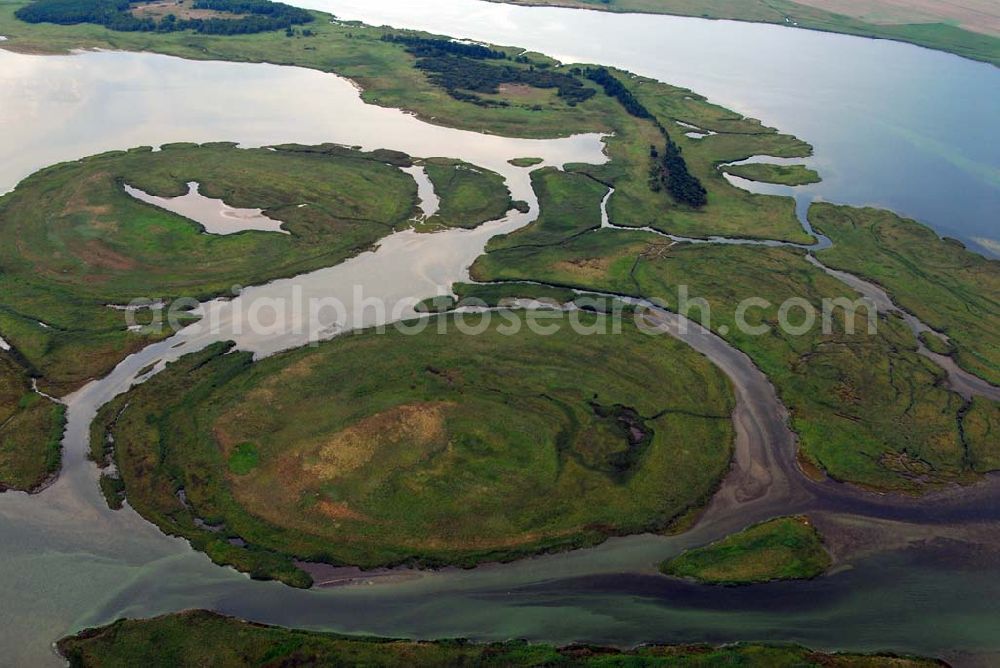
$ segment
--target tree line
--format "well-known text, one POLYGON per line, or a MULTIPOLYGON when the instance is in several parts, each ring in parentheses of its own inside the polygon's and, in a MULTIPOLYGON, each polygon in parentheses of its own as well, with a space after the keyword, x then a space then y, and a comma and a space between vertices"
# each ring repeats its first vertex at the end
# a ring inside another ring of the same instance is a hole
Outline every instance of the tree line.
POLYGON ((667 130, 621 81, 604 68, 588 68, 585 72, 587 78, 601 85, 607 95, 615 98, 629 114, 642 119, 652 119, 665 141, 665 147, 661 155, 656 147, 651 147, 650 155, 653 160, 650 185, 653 190, 658 191, 663 186, 676 201, 697 208, 707 204, 707 191, 697 177, 690 173, 681 149, 671 138, 667 130))
MULTIPOLYGON (((588 68, 584 71, 587 78, 601 85, 607 95, 616 98, 626 111, 633 116, 643 119, 654 119, 653 115, 647 109, 633 94, 629 89, 625 86, 605 68, 588 68)), ((661 131, 666 131, 660 126, 661 131)))
POLYGON ((480 60, 498 60, 509 59, 506 53, 479 44, 434 38, 425 38, 407 35, 387 34, 382 37, 383 41, 404 45, 408 52, 420 58, 453 55, 480 60))
POLYGON ((18 19, 31 23, 52 23, 66 25, 85 23, 101 25, 111 30, 133 32, 169 32, 187 30, 214 35, 248 34, 285 29, 314 21, 312 14, 303 9, 268 0, 195 0, 193 9, 205 9, 248 15, 237 18, 180 19, 171 14, 158 21, 150 17, 138 17, 132 14, 130 0, 35 0, 37 1, 16 11, 15 15, 18 19))

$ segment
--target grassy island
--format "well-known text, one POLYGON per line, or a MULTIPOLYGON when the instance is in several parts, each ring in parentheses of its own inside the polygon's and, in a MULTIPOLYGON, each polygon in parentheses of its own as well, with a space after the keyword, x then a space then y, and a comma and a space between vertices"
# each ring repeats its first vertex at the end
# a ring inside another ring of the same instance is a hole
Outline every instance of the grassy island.
POLYGON ((805 516, 779 518, 758 524, 704 547, 687 551, 661 565, 661 569, 665 574, 692 579, 708 584, 741 585, 780 580, 807 579, 821 575, 830 567, 831 558, 823 546, 821 536, 805 516))
POLYGON ((601 227, 601 203, 608 191, 609 187, 581 173, 564 172, 551 167, 534 171, 531 175, 533 188, 539 201, 539 217, 535 222, 511 234, 491 239, 487 248, 496 249, 523 246, 544 246, 556 244, 601 227))
POLYGON ((419 665, 453 667, 474 665, 486 668, 515 667, 586 666, 601 667, 625 665, 654 668, 706 668, 722 665, 737 665, 751 668, 928 668, 943 665, 938 661, 893 655, 821 653, 792 645, 735 644, 716 647, 707 645, 647 646, 628 651, 598 646, 571 646, 559 648, 520 641, 480 644, 459 640, 428 642, 351 636, 286 629, 247 622, 205 611, 191 611, 145 620, 121 620, 102 628, 90 629, 61 640, 57 648, 73 668, 111 668, 140 665, 150 668, 191 668, 209 665, 219 668, 283 665, 359 665, 390 668, 419 665))
POLYGON ((525 157, 512 159, 508 162, 514 166, 523 168, 535 166, 540 164, 544 161, 540 158, 525 157))
POLYGON ((485 222, 500 219, 512 208, 513 202, 501 176, 493 172, 460 161, 439 158, 426 160, 422 163, 440 201, 440 208, 436 215, 427 220, 426 224, 453 227, 473 228, 485 222))
POLYGON ((739 165, 729 165, 722 168, 725 173, 753 181, 791 186, 805 185, 819 183, 821 179, 818 172, 802 165, 783 165, 764 163, 751 163, 739 165))
POLYGON ((127 32, 162 32, 191 31, 196 33, 217 35, 246 34, 278 30, 292 31, 292 27, 309 23, 315 19, 307 10, 268 0, 181 0, 173 2, 150 1, 134 3, 111 0, 35 0, 17 11, 17 17, 26 22, 70 25, 81 24, 101 25, 111 30, 127 32))
POLYGON ((106 154, 54 166, 36 173, 0 200, 0 231, 13 242, 0 246, 0 333, 41 376, 41 387, 61 395, 110 370, 121 358, 152 341, 150 334, 128 331, 123 313, 107 307, 143 298, 168 302, 183 297, 201 299, 229 293, 233 285, 251 285, 332 265, 365 249, 409 220, 415 208, 416 184, 395 166, 409 157, 389 153, 367 154, 331 146, 240 150, 229 144, 197 145, 180 144, 154 152, 147 148, 106 154), (156 196, 171 197, 186 194, 188 181, 198 182, 202 194, 241 208, 262 208, 270 218, 282 221, 289 234, 249 232, 228 235, 206 234, 200 224, 133 198, 123 189, 126 184, 156 196))
MULTIPOLYGON (((275 577, 296 585, 308 585, 308 578, 291 564, 294 559, 371 567, 403 563, 462 566, 597 543, 608 536, 666 529, 676 517, 706 500, 729 465, 732 398, 726 378, 707 360, 671 337, 646 335, 626 322, 620 334, 575 334, 565 320, 557 334, 545 337, 531 329, 552 324, 551 318, 525 312, 499 312, 484 324, 477 315, 463 321, 484 331, 476 336, 461 332, 459 319, 443 315, 420 334, 366 332, 252 363, 248 354, 228 354, 223 344, 187 357, 104 408, 95 423, 91 442, 99 462, 113 456, 130 505, 167 532, 185 536, 219 563, 230 563, 258 577, 275 577), (522 318, 521 332, 511 336, 506 324, 522 318)), ((582 326, 596 330, 614 324, 600 315, 575 313, 582 326)))

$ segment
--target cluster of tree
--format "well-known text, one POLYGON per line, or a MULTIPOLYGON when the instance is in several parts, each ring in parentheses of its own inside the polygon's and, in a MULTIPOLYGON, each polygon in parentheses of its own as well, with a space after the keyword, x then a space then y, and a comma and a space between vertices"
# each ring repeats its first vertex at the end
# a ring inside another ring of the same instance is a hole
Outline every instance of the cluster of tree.
POLYGON ((650 186, 654 191, 659 191, 661 184, 666 187, 670 195, 678 202, 696 208, 703 206, 707 203, 707 191, 697 177, 690 173, 686 162, 683 157, 681 149, 667 136, 665 149, 661 157, 655 147, 651 147, 651 157, 653 161, 650 186))
POLYGON ((474 93, 497 94, 501 84, 521 84, 543 89, 557 89, 557 94, 571 106, 589 99, 595 94, 593 90, 584 86, 580 81, 571 75, 532 68, 521 68, 508 65, 498 66, 475 60, 452 56, 441 56, 418 59, 417 67, 427 72, 431 81, 445 89, 455 98, 470 101, 480 100, 474 93))
POLYGON ((648 110, 632 93, 628 88, 624 85, 605 68, 589 68, 585 71, 587 78, 601 85, 607 95, 616 98, 629 114, 643 119, 654 118, 648 110))
MULTIPOLYGON (((512 60, 507 54, 480 45, 446 40, 392 34, 383 36, 382 40, 404 45, 406 50, 417 58, 416 67, 427 72, 431 82, 445 89, 453 98, 485 106, 508 106, 504 101, 485 101, 477 94, 497 94, 501 84, 521 84, 544 89, 557 89, 557 94, 571 106, 591 98, 596 93, 575 76, 540 66, 519 67, 511 64, 493 64, 487 61, 512 60)), ((527 58, 519 57, 514 61, 522 64, 529 64, 527 58)))
POLYGON ((441 39, 427 38, 405 35, 388 34, 382 37, 383 41, 401 44, 405 46, 408 52, 420 58, 452 55, 481 60, 496 60, 509 59, 506 53, 478 44, 441 39))
POLYGON ((207 9, 246 15, 236 18, 180 19, 173 15, 167 15, 161 22, 149 17, 138 17, 132 14, 130 0, 37 0, 30 5, 18 9, 15 14, 21 20, 31 23, 47 22, 66 25, 85 23, 97 24, 118 31, 168 32, 183 30, 192 30, 200 33, 220 35, 237 34, 246 34, 285 29, 310 22, 314 19, 308 11, 288 5, 267 0, 197 0, 192 7, 196 9, 207 9))
POLYGON ((129 9, 129 2, 122 0, 40 0, 27 6, 18 9, 15 13, 16 17, 26 22, 35 23, 45 22, 61 24, 96 23, 104 25, 129 9))

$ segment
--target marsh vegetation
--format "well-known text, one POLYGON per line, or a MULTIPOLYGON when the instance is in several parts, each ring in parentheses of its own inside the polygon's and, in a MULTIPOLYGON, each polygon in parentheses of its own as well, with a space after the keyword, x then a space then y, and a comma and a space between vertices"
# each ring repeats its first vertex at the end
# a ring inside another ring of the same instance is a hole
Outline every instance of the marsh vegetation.
POLYGON ((665 574, 692 579, 706 584, 743 585, 780 580, 810 579, 822 574, 831 566, 831 559, 823 545, 821 536, 806 516, 778 518, 758 524, 704 547, 693 549, 663 563, 660 568, 665 574))
MULTIPOLYGON (((728 465, 732 436, 732 396, 725 378, 707 360, 670 337, 649 336, 626 324, 619 334, 581 336, 569 330, 546 337, 532 324, 513 336, 507 326, 514 317, 537 318, 545 326, 544 314, 509 312, 500 321, 442 315, 420 334, 366 332, 256 362, 221 345, 183 359, 101 410, 90 441, 99 462, 115 461, 130 505, 166 531, 183 535, 218 561, 232 564, 259 577, 276 577, 295 585, 309 584, 292 559, 369 567, 397 564, 464 565, 592 544, 612 535, 663 530, 687 510, 707 500, 728 465), (659 388, 654 395, 646 391, 653 378, 659 388), (464 321, 477 335, 463 334, 464 321)), ((599 327, 603 316, 577 312, 583 326, 599 327)))
POLYGON ((58 649, 74 667, 83 668, 140 664, 152 668, 184 668, 208 665, 224 668, 252 665, 356 665, 398 667, 415 665, 505 667, 626 665, 644 667, 704 668, 721 665, 738 665, 752 668, 929 668, 940 664, 933 661, 900 656, 817 653, 798 646, 778 646, 738 644, 715 647, 707 645, 647 646, 629 651, 597 646, 570 646, 561 648, 517 641, 503 643, 477 644, 461 640, 426 642, 350 636, 287 629, 251 623, 204 611, 193 611, 141 621, 120 621, 102 628, 88 630, 59 641, 58 649))

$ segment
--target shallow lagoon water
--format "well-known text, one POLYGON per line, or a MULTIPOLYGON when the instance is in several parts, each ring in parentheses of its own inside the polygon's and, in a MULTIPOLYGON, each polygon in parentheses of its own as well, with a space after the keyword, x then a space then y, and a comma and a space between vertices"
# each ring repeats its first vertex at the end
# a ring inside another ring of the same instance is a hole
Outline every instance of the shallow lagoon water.
POLYGON ((501 173, 509 167, 508 158, 539 154, 551 165, 590 160, 601 150, 597 134, 547 140, 507 138, 433 126, 401 111, 364 104, 356 87, 347 80, 313 70, 264 64, 189 61, 161 55, 112 52, 88 52, 71 56, 29 56, 0 50, 0 128, 18 128, 0 135, 0 192, 8 191, 31 172, 56 163, 106 151, 177 142, 237 141, 245 147, 282 143, 317 144, 331 142, 370 149, 387 148, 417 156, 459 158, 501 173))
POLYGON ((206 234, 227 235, 248 231, 259 231, 289 234, 282 226, 283 222, 266 217, 261 209, 241 209, 227 205, 223 200, 206 197, 200 193, 200 185, 196 182, 188 182, 188 193, 175 197, 162 197, 152 195, 125 183, 124 188, 129 195, 139 200, 182 216, 201 224, 206 234))
MULTIPOLYGON (((125 616, 143 616, 192 607, 206 607, 262 621, 362 633, 488 639, 523 637, 556 642, 591 641, 628 645, 646 641, 794 640, 822 648, 883 649, 938 653, 958 647, 975 652, 996 652, 1000 610, 990 593, 1000 573, 996 560, 970 567, 968 559, 948 552, 946 560, 927 550, 904 550, 853 561, 852 568, 812 583, 775 585, 751 590, 708 590, 657 578, 654 564, 678 550, 712 538, 774 510, 766 504, 676 539, 648 536, 612 540, 598 548, 468 571, 429 572, 414 580, 321 591, 298 591, 273 583, 256 583, 191 551, 185 542, 166 537, 129 510, 113 514, 102 507, 91 467, 79 447, 67 449, 65 475, 42 496, 0 495, 0 586, 6 603, 0 610, 0 640, 4 660, 16 664, 59 664, 48 643, 71 630, 125 616)), ((487 137, 430 126, 400 112, 363 106, 350 85, 331 76, 294 68, 216 63, 192 63, 150 55, 110 54, 42 58, 0 53, 1 121, 14 123, 21 131, 0 135, 0 187, 9 188, 34 168, 104 150, 177 141, 231 140, 253 145, 291 141, 314 143, 329 141, 399 149, 417 155, 461 158, 506 174, 515 198, 526 199, 527 170, 512 170, 508 158, 540 154, 548 164, 601 160, 596 136, 545 142, 487 137)), ((415 296, 429 296, 463 272, 489 236, 526 222, 513 217, 473 231, 453 231, 431 236, 406 231, 383 240, 378 251, 302 278, 249 289, 239 300, 213 302, 202 307, 221 322, 238 318, 238 305, 252 297, 274 297, 299 288, 320 296, 339 293, 353 301, 353 283, 364 281, 366 297, 381 295, 399 306, 404 317, 415 296)), ((70 443, 83 443, 89 411, 123 387, 152 360, 176 356, 205 342, 193 328, 124 362, 110 382, 93 385, 74 401, 70 443)), ((893 517, 996 522, 996 508, 949 513, 948 505, 900 508, 893 517)), ((264 355, 327 334, 304 329, 299 339, 244 336, 240 346, 264 355)), ((379 321, 378 313, 364 312, 341 321, 342 328, 379 321)), ((819 162, 829 159, 813 136, 796 129, 820 150, 819 162)), ((848 510, 873 513, 861 499, 848 510)), ((760 113, 783 130, 795 129, 760 113)), ((989 126, 971 125, 969 131, 988 132, 989 126)), ((775 91, 776 109, 787 102, 775 91)), ((791 495, 807 506, 801 490, 791 495)), ((720 103, 725 99, 700 86, 720 103)))
POLYGON ((824 182, 802 188, 810 196, 844 204, 881 206, 930 224, 942 234, 958 238, 978 251, 1000 257, 1000 144, 997 140, 996 119, 1000 118, 1000 68, 907 44, 768 25, 676 17, 506 5, 476 0, 379 0, 293 0, 292 4, 332 12, 340 18, 417 29, 535 50, 564 61, 611 65, 696 91, 714 102, 806 140, 816 148, 816 157, 805 162, 821 172, 824 182))

